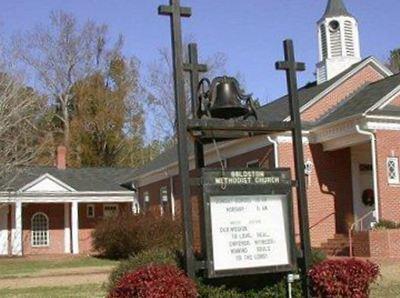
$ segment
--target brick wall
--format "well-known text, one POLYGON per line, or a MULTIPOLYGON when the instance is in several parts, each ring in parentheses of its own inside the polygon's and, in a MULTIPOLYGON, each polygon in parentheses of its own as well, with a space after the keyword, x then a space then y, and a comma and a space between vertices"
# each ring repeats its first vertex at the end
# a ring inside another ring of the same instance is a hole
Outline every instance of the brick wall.
MULTIPOLYGON (((273 146, 267 146, 262 148, 230 158, 227 161, 229 167, 246 167, 246 163, 250 161, 259 160, 264 168, 271 168, 274 162, 273 146)), ((201 240, 202 234, 201 230, 203 226, 201 220, 203 217, 203 209, 201 197, 199 194, 200 189, 193 186, 191 188, 192 211, 194 242, 195 250, 199 252, 201 247, 201 243, 205 243, 201 240)), ((150 208, 156 208, 160 203, 160 187, 168 187, 168 191, 170 194, 170 178, 164 179, 144 186, 139 189, 139 201, 142 208, 143 208, 144 193, 148 192, 150 196, 150 208)), ((173 184, 175 203, 176 220, 181 220, 181 188, 179 176, 173 176, 173 184)), ((220 163, 215 163, 208 166, 210 168, 220 167, 220 163)), ((190 172, 190 177, 196 177, 196 173, 194 170, 190 172)))
POLYGON ((25 255, 42 254, 60 254, 64 253, 64 204, 23 204, 23 211, 22 215, 23 221, 23 252, 25 255), (31 220, 33 215, 38 212, 41 212, 47 215, 49 222, 49 247, 32 247, 31 242, 31 220))
MULTIPOLYGON (((79 206, 79 250, 81 254, 93 253, 92 240, 91 234, 99 221, 101 221, 104 215, 103 210, 105 203, 97 203, 93 204, 95 207, 95 217, 91 218, 87 217, 86 207, 90 204, 85 203, 81 203, 77 206, 79 206)), ((132 203, 117 203, 119 212, 130 212, 132 209, 132 203)), ((114 204, 111 201, 110 204, 114 204)))
POLYGON ((400 106, 400 95, 399 95, 395 97, 389 104, 390 105, 400 106))
MULTIPOLYGON (((23 207, 23 251, 24 255, 42 254, 64 254, 64 204, 29 204, 25 203, 23 207), (47 215, 49 219, 49 239, 50 245, 47 247, 34 248, 31 244, 31 220, 33 215, 38 212, 41 212, 47 215)), ((92 204, 95 206, 95 218, 89 218, 87 216, 86 209, 88 204, 84 203, 79 203, 79 245, 80 253, 88 253, 92 252, 92 241, 91 234, 96 225, 103 217, 103 203, 92 204)), ((131 209, 131 203, 117 203, 120 212, 129 212, 131 209)))
MULTIPOLYGON (((313 165, 313 170, 311 175, 306 178, 308 202, 311 242, 313 246, 319 246, 337 233, 346 233, 348 225, 353 219, 351 167, 351 156, 349 148, 330 152, 324 152, 321 144, 304 145, 304 157, 305 161, 310 160, 313 165)), ((279 144, 279 163, 281 167, 290 167, 292 170, 292 175, 294 178, 294 166, 292 144, 290 143, 279 144)), ((293 201, 295 221, 295 231, 298 236, 299 233, 297 201, 294 188, 293 190, 293 201)))
MULTIPOLYGON (((347 223, 352 221, 353 217, 352 198, 351 167, 351 157, 349 148, 332 152, 324 152, 321 144, 305 145, 305 160, 311 160, 314 165, 314 169, 308 180, 308 190, 310 223, 312 240, 313 246, 319 246, 328 239, 333 237, 337 233, 347 233, 347 223)), ((272 145, 228 159, 228 167, 244 167, 248 161, 265 159, 264 168, 272 167, 274 157, 272 145)), ((194 235, 196 247, 199 247, 201 225, 200 221, 202 212, 202 208, 201 201, 196 194, 196 188, 192 187, 192 202, 193 208, 192 212, 194 221, 194 235)), ((139 190, 141 203, 143 199, 143 192, 148 191, 151 195, 151 205, 156 207, 159 203, 159 191, 160 187, 170 183, 168 179, 147 185, 139 190)), ((284 143, 279 145, 279 161, 281 167, 290 167, 294 170, 292 147, 291 143, 284 143)), ((176 175, 173 180, 174 182, 174 193, 177 217, 179 217, 181 204, 180 199, 180 182, 176 175)), ((296 233, 299 233, 297 210, 297 201, 294 196, 293 204, 295 217, 296 233)))
POLYGON ((340 103, 342 101, 347 98, 350 94, 369 83, 377 81, 384 77, 379 73, 372 67, 372 66, 368 65, 354 75, 342 84, 336 88, 305 111, 302 114, 302 119, 306 121, 313 121, 318 119, 340 103))
POLYGON ((400 221, 400 185, 390 185, 388 182, 387 165, 386 167, 387 158, 394 156, 400 158, 400 131, 376 131, 377 147, 378 176, 378 182, 380 210, 380 215, 381 219, 400 221))
POLYGON ((370 257, 375 259, 400 258, 400 230, 371 230, 373 231, 362 232, 358 232, 354 234, 353 249, 354 256, 359 257, 370 257))

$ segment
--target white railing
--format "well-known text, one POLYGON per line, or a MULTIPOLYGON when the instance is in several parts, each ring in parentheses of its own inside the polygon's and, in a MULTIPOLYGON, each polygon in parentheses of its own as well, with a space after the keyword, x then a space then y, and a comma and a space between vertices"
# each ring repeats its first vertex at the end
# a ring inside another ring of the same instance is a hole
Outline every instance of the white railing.
POLYGON ((355 227, 359 224, 360 224, 360 230, 363 230, 363 222, 364 220, 375 212, 375 210, 373 210, 367 213, 363 216, 353 223, 349 229, 348 233, 349 241, 349 256, 352 257, 353 257, 353 248, 352 233, 355 227))

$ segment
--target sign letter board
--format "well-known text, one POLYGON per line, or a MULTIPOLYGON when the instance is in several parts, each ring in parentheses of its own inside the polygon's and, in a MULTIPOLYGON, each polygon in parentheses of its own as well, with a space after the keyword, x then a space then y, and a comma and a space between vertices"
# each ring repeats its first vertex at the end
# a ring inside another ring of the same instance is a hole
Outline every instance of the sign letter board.
POLYGON ((293 270, 295 265, 295 255, 294 232, 292 218, 291 178, 290 171, 286 169, 271 170, 253 169, 229 169, 224 171, 212 169, 203 169, 203 192, 205 216, 205 225, 207 256, 207 270, 209 278, 263 273, 288 272, 293 270))

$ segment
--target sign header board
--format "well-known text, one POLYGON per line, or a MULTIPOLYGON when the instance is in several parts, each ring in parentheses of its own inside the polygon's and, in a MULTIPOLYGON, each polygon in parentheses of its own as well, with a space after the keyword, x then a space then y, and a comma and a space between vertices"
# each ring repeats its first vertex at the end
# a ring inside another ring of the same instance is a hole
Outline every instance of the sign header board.
POLYGON ((217 277, 249 274, 291 271, 295 266, 294 249, 294 238, 292 218, 291 185, 290 171, 285 169, 269 171, 253 169, 225 170, 223 174, 220 170, 203 169, 203 182, 207 252, 208 274, 210 278, 217 277))

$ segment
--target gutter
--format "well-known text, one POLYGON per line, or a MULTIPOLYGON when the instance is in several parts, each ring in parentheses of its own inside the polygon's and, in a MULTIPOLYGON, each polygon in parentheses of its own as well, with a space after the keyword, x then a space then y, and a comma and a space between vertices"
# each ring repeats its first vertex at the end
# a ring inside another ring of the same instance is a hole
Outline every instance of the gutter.
POLYGON ((359 125, 354 126, 359 134, 370 136, 371 140, 371 149, 373 168, 373 183, 374 191, 375 217, 376 221, 379 222, 379 200, 378 195, 379 197, 378 188, 377 167, 377 163, 376 154, 377 150, 376 149, 376 138, 374 133, 370 131, 366 130, 362 130, 359 125))
POLYGON ((269 136, 267 136, 268 141, 273 144, 274 152, 274 158, 275 168, 278 168, 279 166, 279 152, 278 147, 279 145, 276 139, 275 137, 275 139, 269 136))

